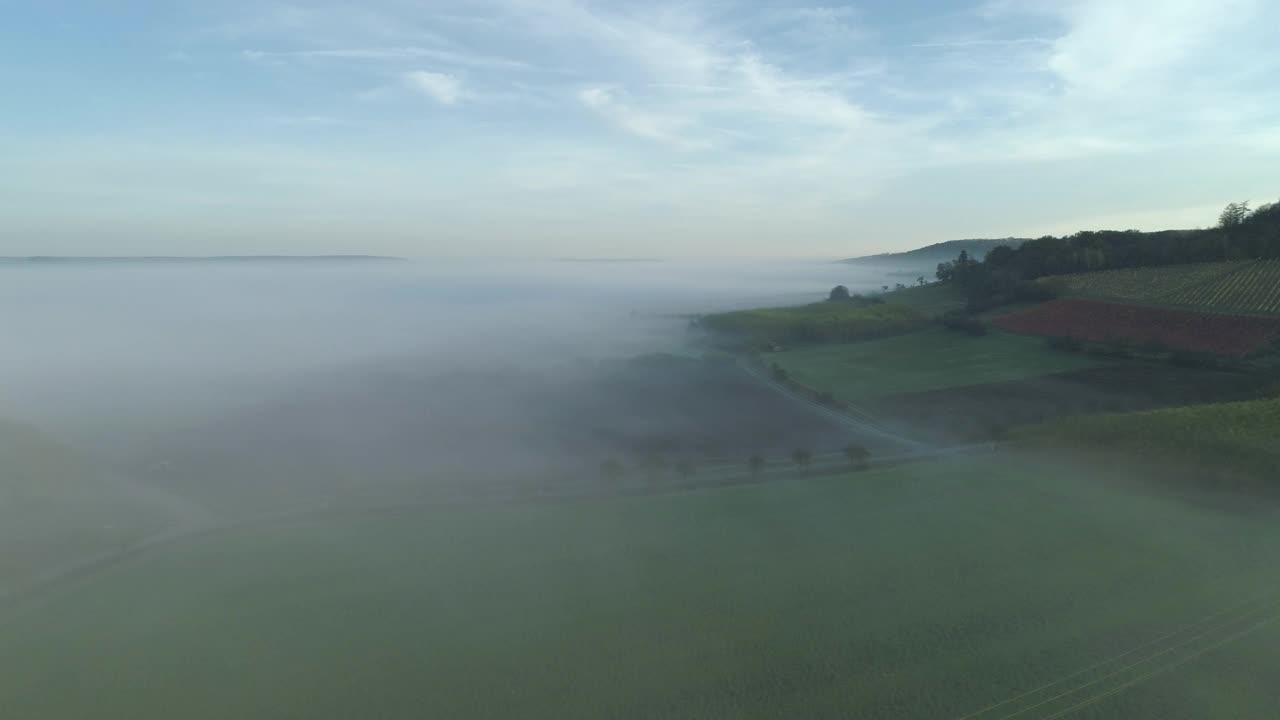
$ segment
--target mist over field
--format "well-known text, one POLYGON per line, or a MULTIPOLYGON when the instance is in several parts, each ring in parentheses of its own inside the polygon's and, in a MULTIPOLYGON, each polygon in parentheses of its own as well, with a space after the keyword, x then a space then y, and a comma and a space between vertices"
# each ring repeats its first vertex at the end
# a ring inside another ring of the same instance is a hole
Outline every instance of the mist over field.
POLYGON ((413 477, 594 467, 605 457, 633 458, 647 452, 696 453, 703 456, 784 450, 789 444, 839 441, 822 423, 791 406, 771 417, 758 411, 777 400, 747 383, 656 370, 648 374, 620 365, 656 353, 691 354, 689 320, 692 314, 764 304, 819 301, 836 282, 858 289, 879 288, 881 277, 834 263, 807 261, 390 261, 295 263, 267 262, 16 265, 0 269, 0 320, 8 350, 0 359, 0 400, 7 420, 29 423, 141 475, 166 472, 149 480, 201 495, 223 485, 261 474, 266 485, 286 478, 293 494, 308 494, 307 484, 325 485, 314 468, 352 475, 413 477))
MULTIPOLYGON (((14 717, 114 716, 273 717, 294 706, 315 717, 602 717, 799 717, 996 718, 1043 709, 1068 713, 1126 693, 1102 717, 1209 718, 1223 687, 1248 686, 1227 703, 1241 717, 1268 717, 1274 665, 1276 513, 1232 485, 1213 485, 1224 456, 1245 470, 1273 456, 1224 451, 1205 466, 1150 455, 1106 459, 1057 438, 1185 433, 1185 403, 1253 399, 1252 376, 1059 351, 1038 337, 947 327, 945 311, 962 302, 946 284, 824 302, 834 285, 875 294, 898 275, 833 262, 361 261, 237 262, 65 262, 0 266, 1 385, 0 390, 0 674, 0 707, 14 717), (104 652, 115 658, 111 677, 88 684, 65 679, 90 677, 104 652)), ((1215 428, 1274 412, 1265 400, 1209 407, 1215 428)), ((1234 436, 1265 451, 1265 422, 1234 436)))

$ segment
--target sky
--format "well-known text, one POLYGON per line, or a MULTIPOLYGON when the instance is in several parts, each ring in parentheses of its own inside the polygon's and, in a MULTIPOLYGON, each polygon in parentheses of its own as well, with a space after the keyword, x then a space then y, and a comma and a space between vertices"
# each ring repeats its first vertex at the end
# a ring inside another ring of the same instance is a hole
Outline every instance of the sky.
POLYGON ((903 249, 953 238, 1060 235, 1081 230, 1209 226, 1227 201, 1280 199, 1280 42, 1280 2, 1257 0, 883 0, 819 5, 810 2, 517 0, 328 2, 0 0, 0 255, 365 253, 423 257, 837 257, 903 249))

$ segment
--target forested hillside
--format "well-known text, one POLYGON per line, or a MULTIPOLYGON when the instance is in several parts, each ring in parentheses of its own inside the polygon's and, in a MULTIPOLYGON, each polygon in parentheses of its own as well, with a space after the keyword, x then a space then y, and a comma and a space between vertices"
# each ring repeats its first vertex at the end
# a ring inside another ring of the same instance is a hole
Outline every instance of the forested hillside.
POLYGON ((1030 282, 1043 277, 1102 270, 1270 258, 1280 258, 1280 204, 1269 203, 1251 210, 1248 203, 1231 203, 1222 213, 1216 226, 1206 229, 1146 233, 1135 231, 1088 231, 1065 237, 1046 237, 1026 242, 1017 247, 996 247, 979 262, 963 251, 957 260, 939 264, 935 273, 939 280, 956 282, 964 288, 971 303, 992 304, 1014 299, 1033 299, 1044 292, 1027 286, 1030 282))

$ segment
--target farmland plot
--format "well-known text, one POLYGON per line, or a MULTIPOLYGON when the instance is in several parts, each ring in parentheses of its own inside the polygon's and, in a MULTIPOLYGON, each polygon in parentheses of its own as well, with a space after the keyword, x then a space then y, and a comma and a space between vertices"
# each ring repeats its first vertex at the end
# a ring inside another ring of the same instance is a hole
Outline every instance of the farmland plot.
POLYGON ((1263 349, 1280 335, 1280 319, 1214 314, 1071 298, 1057 300, 996 319, 993 324, 1012 332, 1055 337, 1070 337, 1096 342, 1123 339, 1138 343, 1158 342, 1171 349, 1227 355, 1243 355, 1263 349))
POLYGON ((1198 720, 1213 717, 1272 720, 1278 700, 1280 605, 1266 594, 1279 580, 1280 526, 1270 512, 1227 513, 1133 484, 1124 472, 1002 456, 728 490, 573 503, 516 504, 372 516, 324 517, 193 539, 156 550, 38 606, 0 634, 0 717, 11 718, 619 718, 864 718, 868 720, 1051 718, 1198 720))
POLYGON ((1169 303, 1238 312, 1274 314, 1280 313, 1280 260, 1268 260, 1245 264, 1232 272, 1211 282, 1191 286, 1170 294, 1164 299, 1169 303))
POLYGON ((1060 283, 1069 295, 1156 305, 1168 305, 1222 312, 1257 314, 1280 314, 1280 260, 1258 260, 1110 270, 1057 277, 1045 281, 1060 283))
POLYGON ((1170 300, 1174 296, 1204 285, 1213 283, 1248 265, 1248 263, 1199 263, 1184 265, 1117 269, 1069 275, 1050 279, 1065 287, 1068 294, 1090 297, 1152 303, 1170 300))

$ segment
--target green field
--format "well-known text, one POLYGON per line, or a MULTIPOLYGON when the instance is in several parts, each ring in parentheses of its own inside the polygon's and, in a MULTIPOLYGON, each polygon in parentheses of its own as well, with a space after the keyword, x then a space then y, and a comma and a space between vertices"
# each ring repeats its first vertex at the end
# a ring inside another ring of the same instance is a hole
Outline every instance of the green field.
POLYGON ((1280 314, 1280 260, 1251 261, 1208 263, 1114 270, 1055 277, 1045 281, 1063 286, 1067 294, 1140 303, 1177 306, 1213 311, 1258 314, 1280 314))
POLYGON ((889 336, 919 327, 926 322, 926 317, 913 308, 903 305, 852 300, 841 302, 823 302, 800 306, 746 310, 710 315, 701 319, 702 326, 710 330, 747 339, 755 343, 773 342, 786 344, 848 341, 889 336))
POLYGON ((1209 404, 1134 413, 1080 417, 1022 431, 1018 437, 1031 444, 1120 452, 1126 455, 1202 467, 1204 479, 1222 478, 1226 473, 1238 473, 1250 478, 1274 478, 1280 461, 1280 398, 1242 402, 1209 404))
POLYGON ((967 305, 960 289, 953 283, 936 282, 923 286, 915 286, 889 292, 882 296, 887 303, 910 307, 930 317, 961 309, 967 305))
POLYGON ((108 486, 90 459, 34 428, 0 421, 0 526, 0 597, 51 569, 101 550, 115 548, 134 542, 163 524, 162 514, 135 498, 124 496, 117 488, 108 486))
POLYGON ((1276 617, 1278 598, 1261 597, 1279 581, 1280 526, 1273 512, 1231 513, 1148 492, 1104 471, 1040 466, 1002 458, 650 498, 497 506, 324 519, 190 540, 152 551, 0 623, 0 715, 9 718, 582 718, 723 717, 746 718, 1049 718, 1082 702, 1080 718, 1272 718, 1276 707, 1280 625, 1256 625, 1276 617))
POLYGON ((776 362, 792 377, 809 387, 832 392, 838 398, 849 401, 899 394, 1015 380, 1096 366, 1097 361, 1087 356, 1057 352, 1047 348, 1043 340, 997 332, 979 338, 948 330, 933 329, 925 331, 865 342, 799 348, 765 355, 766 362, 776 362))

